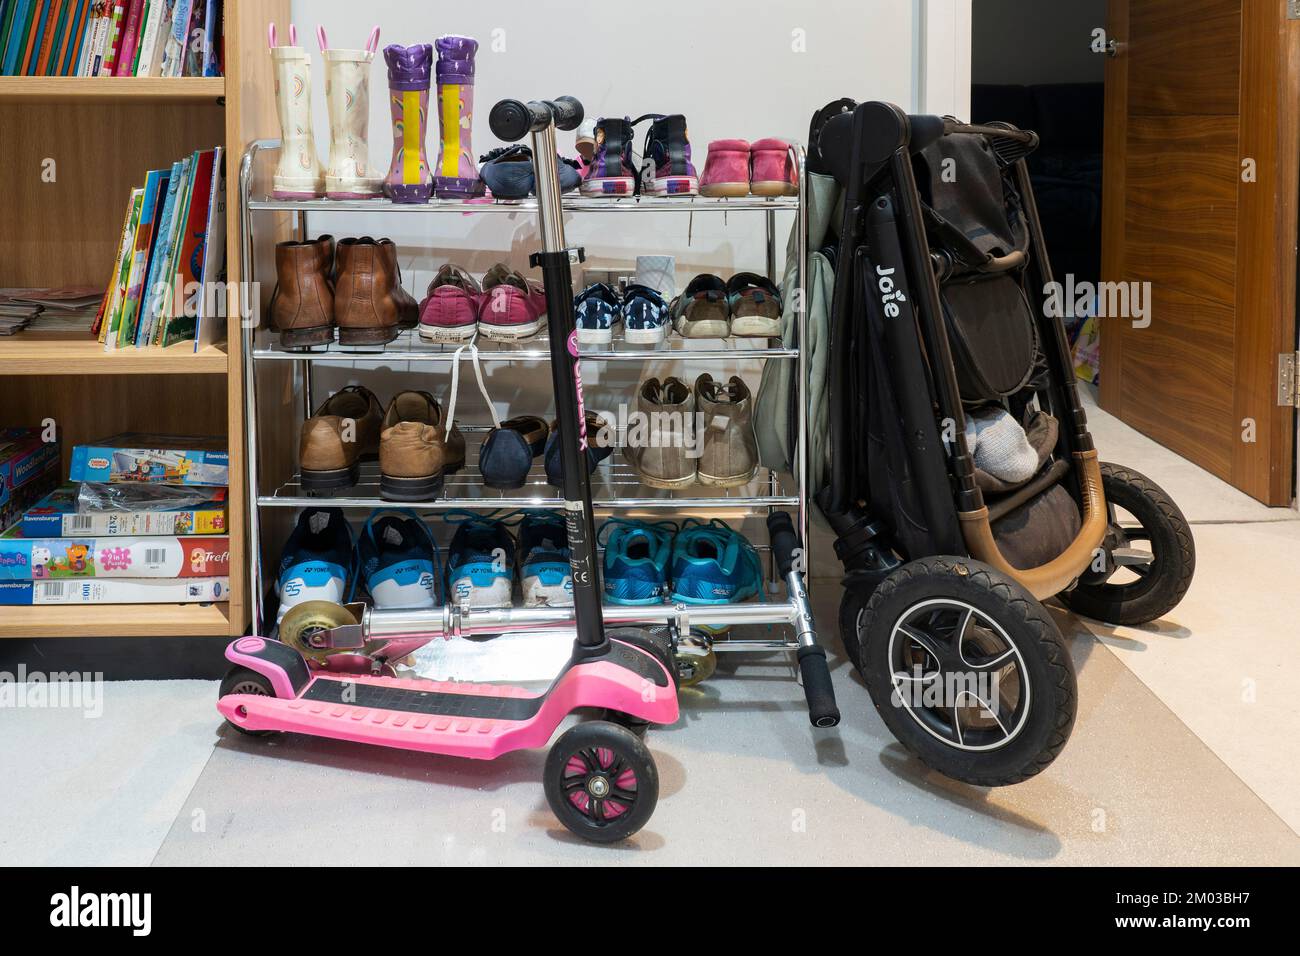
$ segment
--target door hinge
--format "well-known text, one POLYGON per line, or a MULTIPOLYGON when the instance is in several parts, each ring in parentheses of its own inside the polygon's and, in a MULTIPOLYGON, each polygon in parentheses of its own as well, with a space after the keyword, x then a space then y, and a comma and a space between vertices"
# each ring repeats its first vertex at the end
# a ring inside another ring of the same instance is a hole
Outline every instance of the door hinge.
POLYGON ((1300 20, 1300 0, 1288 0, 1287 5, 1287 19, 1294 20, 1300 20))
POLYGON ((1280 353, 1278 364, 1278 405, 1285 407, 1300 407, 1300 352, 1280 353))

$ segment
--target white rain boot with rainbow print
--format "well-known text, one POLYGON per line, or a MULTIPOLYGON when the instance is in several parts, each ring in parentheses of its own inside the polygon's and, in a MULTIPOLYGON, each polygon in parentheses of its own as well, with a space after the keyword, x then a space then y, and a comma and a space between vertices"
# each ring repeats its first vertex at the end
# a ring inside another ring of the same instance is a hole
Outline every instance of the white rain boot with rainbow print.
POLYGON ((326 65, 326 95, 331 135, 329 161, 325 176, 325 193, 331 199, 364 199, 380 196, 383 178, 370 168, 367 137, 369 124, 369 79, 379 37, 379 27, 375 26, 364 49, 329 49, 323 27, 318 27, 318 37, 326 65))
POLYGON ((272 23, 269 27, 269 43, 273 66, 277 114, 280 122, 282 146, 273 179, 273 196, 277 199, 309 199, 322 197, 325 191, 324 172, 318 157, 312 124, 310 59, 306 50, 296 45, 296 28, 289 24, 289 46, 277 46, 276 26, 272 23))

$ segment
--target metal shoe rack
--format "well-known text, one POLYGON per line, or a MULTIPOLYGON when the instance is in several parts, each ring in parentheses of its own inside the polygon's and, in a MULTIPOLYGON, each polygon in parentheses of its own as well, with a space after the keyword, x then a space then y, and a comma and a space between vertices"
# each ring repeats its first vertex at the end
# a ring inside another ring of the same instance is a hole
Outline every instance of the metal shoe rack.
MULTIPOLYGON (((377 464, 363 462, 360 482, 343 494, 317 497, 302 490, 299 474, 265 485, 259 472, 259 401, 256 369, 260 363, 295 363, 302 385, 303 421, 314 412, 313 363, 324 361, 358 366, 409 363, 410 368, 451 364, 457 346, 425 342, 411 329, 381 348, 354 349, 333 344, 308 351, 283 349, 271 330, 246 322, 243 329, 244 383, 250 567, 254 633, 262 633, 265 586, 260 535, 262 509, 297 509, 324 505, 360 511, 398 507, 423 512, 528 508, 559 509, 564 505, 559 491, 548 485, 540 462, 535 464, 523 488, 505 492, 484 486, 477 473, 478 446, 488 429, 460 423, 467 440, 466 468, 447 478, 442 496, 428 502, 390 502, 380 497, 377 464)), ((746 486, 728 489, 698 487, 672 492, 646 487, 617 451, 599 466, 592 478, 593 503, 598 513, 643 512, 762 515, 778 509, 793 510, 801 541, 808 542, 807 402, 798 400, 797 473, 787 477, 764 469, 746 486)), ((253 223, 263 213, 293 213, 298 238, 307 236, 307 215, 312 212, 349 212, 391 215, 493 215, 537 212, 536 201, 468 203, 435 199, 426 204, 396 204, 385 199, 288 201, 250 195, 257 153, 280 148, 280 140, 253 141, 242 158, 239 177, 241 274, 250 282, 257 281, 253 223)), ((563 209, 567 214, 610 214, 646 212, 762 214, 765 222, 767 275, 776 281, 777 211, 795 212, 798 226, 799 289, 782 291, 785 298, 796 292, 800 304, 805 302, 802 285, 808 270, 806 187, 803 147, 792 146, 800 183, 798 197, 768 199, 757 197, 731 199, 626 197, 615 199, 564 196, 563 209)), ((769 360, 795 362, 801 393, 808 382, 806 310, 797 309, 798 348, 786 348, 771 339, 686 340, 672 335, 655 348, 628 344, 616 333, 614 343, 582 349, 583 361, 604 362, 769 360)), ((713 644, 716 650, 797 650, 801 633, 811 630, 804 593, 783 602, 733 605, 735 624, 745 626, 713 644), (772 624, 790 625, 791 634, 773 634, 772 624)), ((479 341, 479 357, 484 362, 546 362, 550 357, 543 337, 514 343, 479 341)), ((719 608, 710 609, 708 624, 716 626, 719 608)), ((780 574, 772 567, 772 582, 780 582, 780 574)), ((695 612, 682 607, 682 619, 695 612)))

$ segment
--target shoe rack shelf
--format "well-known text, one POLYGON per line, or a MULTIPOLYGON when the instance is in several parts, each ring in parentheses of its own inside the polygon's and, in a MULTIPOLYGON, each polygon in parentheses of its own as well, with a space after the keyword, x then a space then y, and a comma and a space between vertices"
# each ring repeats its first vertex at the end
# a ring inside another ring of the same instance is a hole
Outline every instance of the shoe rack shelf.
MULTIPOLYGON (((227 157, 227 278, 234 284, 240 280, 238 161, 248 143, 277 129, 270 62, 265 49, 267 22, 288 20, 289 0, 233 0, 224 5, 225 78, 163 78, 1 77, 0 87, 0 171, 7 185, 0 206, 0 287, 103 286, 107 282, 120 239, 123 207, 130 188, 143 182, 145 171, 166 166, 196 149, 222 145, 227 157)), ((232 319, 223 344, 194 352, 193 343, 106 352, 87 332, 29 330, 0 339, 0 424, 31 425, 53 418, 61 434, 65 477, 71 446, 122 431, 229 435, 232 474, 243 474, 244 415, 242 339, 238 319, 232 319)), ((232 573, 230 603, 209 605, 62 605, 0 608, 0 638, 126 636, 227 636, 243 633, 249 619, 247 578, 232 573)), ((232 568, 245 568, 246 493, 241 481, 233 481, 229 496, 232 568)), ((265 231, 270 236, 281 226, 270 216, 265 231)))
MULTIPOLYGON (((662 343, 651 345, 626 342, 620 329, 609 344, 580 346, 580 356, 583 360, 613 362, 617 361, 640 362, 661 360, 732 360, 798 359, 798 350, 774 346, 766 338, 685 339, 672 335, 662 343)), ((428 342, 413 330, 402 332, 396 340, 381 347, 360 347, 342 346, 337 343, 311 350, 292 350, 281 347, 275 334, 263 329, 255 338, 252 353, 254 361, 325 361, 359 364, 389 364, 395 361, 421 363, 450 363, 454 359, 458 344, 428 342)), ((494 341, 476 335, 473 341, 481 361, 550 361, 544 330, 536 336, 513 342, 494 341)))
MULTIPOLYGON (((404 507, 423 512, 530 508, 563 509, 562 493, 548 484, 541 461, 536 462, 522 489, 500 490, 485 486, 477 469, 479 446, 487 429, 461 424, 467 440, 467 467, 447 477, 441 495, 430 501, 394 502, 381 497, 377 463, 362 463, 359 481, 350 489, 331 495, 313 495, 302 488, 296 460, 297 428, 321 398, 310 393, 315 362, 385 366, 408 362, 410 368, 453 362, 458 345, 424 341, 413 329, 382 347, 344 347, 336 343, 308 350, 284 349, 269 329, 245 328, 241 354, 245 364, 248 479, 253 506, 247 511, 254 596, 266 593, 262 562, 275 556, 262 546, 262 528, 275 525, 286 534, 292 510, 321 505, 358 510, 404 507), (295 415, 297 426, 286 428, 285 415, 295 415), (262 472, 277 477, 263 484, 262 472)), ((699 516, 744 517, 786 508, 794 511, 802 539, 808 541, 808 491, 803 464, 793 476, 760 469, 752 480, 737 488, 716 488, 694 484, 674 491, 646 486, 617 449, 592 475, 593 506, 601 515, 635 513, 662 518, 665 512, 699 516)), ((270 178, 257 161, 258 152, 279 149, 279 140, 250 143, 240 166, 241 250, 245 274, 256 280, 258 249, 267 262, 261 222, 263 215, 290 213, 298 239, 308 237, 307 216, 313 212, 412 215, 538 215, 535 200, 470 202, 436 200, 421 204, 398 204, 385 199, 280 201, 254 192, 254 180, 270 178)), ((765 221, 767 274, 776 281, 776 212, 788 211, 796 214, 800 276, 808 274, 806 189, 802 148, 795 148, 801 188, 799 197, 725 199, 669 197, 563 198, 563 210, 570 215, 622 213, 762 213, 765 221)), ((608 345, 582 347, 582 361, 603 362, 779 360, 797 362, 796 383, 807 383, 806 353, 772 338, 686 339, 671 334, 664 343, 649 345, 625 342, 620 331, 608 345)), ((517 342, 495 342, 476 335, 480 360, 501 362, 550 362, 545 332, 517 342)), ((806 462, 807 402, 798 401, 797 462, 806 462)), ((733 641, 733 649, 794 647, 787 639, 769 635, 760 641, 733 641)), ((807 342, 806 316, 797 312, 797 343, 807 342)), ((260 603, 254 604, 255 623, 261 619, 260 603)))

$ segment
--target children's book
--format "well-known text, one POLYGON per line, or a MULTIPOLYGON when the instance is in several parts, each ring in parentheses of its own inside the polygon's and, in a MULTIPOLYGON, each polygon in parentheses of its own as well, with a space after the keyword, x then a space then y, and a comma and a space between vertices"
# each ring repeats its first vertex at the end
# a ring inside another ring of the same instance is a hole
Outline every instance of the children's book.
POLYGON ((30 22, 31 10, 36 0, 13 0, 13 13, 10 19, 9 30, 5 43, 0 71, 5 75, 17 75, 19 57, 24 45, 27 27, 30 22))
POLYGON ((127 9, 127 0, 114 0, 112 7, 108 33, 106 37, 105 55, 101 64, 99 75, 104 76, 114 76, 124 38, 127 9))
POLYGON ((131 283, 128 290, 128 309, 121 327, 119 346, 134 344, 147 291, 147 280, 158 233, 158 226, 162 213, 170 180, 170 169, 151 171, 146 180, 146 192, 150 189, 149 178, 154 179, 152 211, 148 211, 148 197, 142 211, 140 227, 137 231, 135 253, 142 254, 137 260, 133 261, 131 283))
POLYGON ((167 77, 180 77, 188 32, 188 26, 193 0, 176 0, 167 29, 166 43, 165 41, 161 75, 167 77))
POLYGON ((58 76, 76 76, 82 49, 88 27, 90 0, 75 0, 74 7, 69 23, 69 27, 64 48, 60 58, 58 76))
POLYGON ((32 17, 25 40, 21 67, 19 75, 31 76, 39 53, 41 39, 43 35, 48 9, 52 0, 34 0, 32 11, 32 17))
POLYGON ((111 68, 108 64, 108 58, 110 54, 114 25, 114 4, 109 0, 98 0, 102 12, 98 20, 94 49, 92 55, 90 76, 111 75, 111 68))
MULTIPOLYGON (((224 150, 218 146, 215 150, 211 193, 209 201, 204 250, 203 287, 205 291, 214 284, 224 280, 226 265, 225 220, 226 200, 224 150)), ((213 344, 223 338, 224 326, 221 314, 209 314, 220 300, 218 296, 205 294, 197 304, 195 332, 195 352, 205 346, 213 344)), ((226 302, 225 314, 229 315, 232 308, 238 308, 239 302, 226 302)))
POLYGON ((144 0, 129 0, 123 22, 121 45, 114 63, 113 76, 132 76, 139 36, 140 21, 144 0))
POLYGON ((117 335, 125 301, 136 234, 143 205, 144 189, 140 187, 132 190, 128 214, 128 226, 123 235, 124 240, 117 272, 111 288, 111 297, 99 333, 100 341, 104 343, 106 351, 114 349, 117 343, 117 335))
POLYGON ((176 0, 150 0, 141 41, 141 50, 135 75, 156 77, 161 75, 162 52, 166 30, 165 24, 170 22, 171 8, 176 0))
POLYGON ((63 27, 63 20, 66 12, 67 0, 52 0, 46 12, 47 20, 32 71, 32 76, 48 76, 49 63, 53 55, 55 45, 60 36, 60 32, 63 27))
POLYGON ((156 306, 146 344, 161 344, 176 289, 185 227, 187 223, 196 156, 185 157, 182 163, 181 181, 177 189, 176 201, 168 243, 167 258, 161 282, 161 296, 156 306))
POLYGON ((119 242, 118 251, 108 283, 91 330, 92 334, 99 335, 105 318, 109 311, 117 285, 117 280, 121 271, 123 260, 133 246, 132 217, 136 197, 134 189, 127 207, 119 242))
POLYGON ((9 40, 14 28, 13 25, 17 11, 24 5, 22 0, 5 0, 3 11, 0 15, 0 75, 8 75, 7 62, 8 58, 6 54, 9 44, 9 40))
POLYGON ((202 76, 203 45, 205 36, 205 26, 206 0, 193 0, 187 30, 186 47, 181 76, 202 76))
POLYGON ((160 343, 165 346, 177 341, 187 340, 194 335, 197 303, 203 295, 202 282, 204 259, 204 243, 214 170, 215 149, 199 152, 193 178, 187 219, 181 243, 181 252, 175 272, 180 274, 178 280, 184 293, 179 301, 173 301, 169 320, 160 343))
POLYGON ((222 21, 221 0, 206 0, 202 70, 201 75, 207 77, 220 75, 220 55, 222 39, 222 21))
POLYGON ((148 343, 157 305, 161 298, 160 283, 166 284, 165 272, 166 262, 170 256, 170 239, 177 195, 184 162, 177 162, 172 166, 163 198, 154 241, 154 251, 150 258, 143 295, 140 320, 137 324, 134 340, 136 346, 148 343))
POLYGON ((50 76, 68 76, 75 58, 78 36, 78 23, 82 16, 85 6, 85 0, 69 0, 67 7, 67 16, 61 38, 50 67, 50 76))

